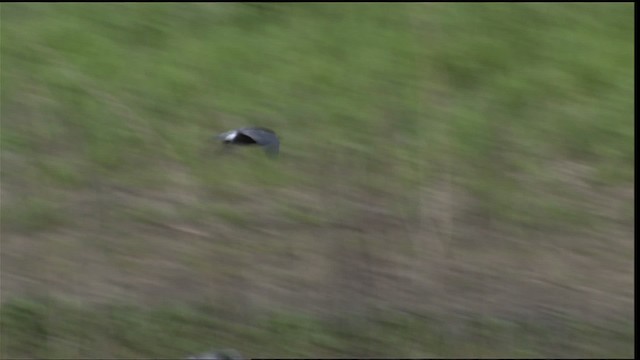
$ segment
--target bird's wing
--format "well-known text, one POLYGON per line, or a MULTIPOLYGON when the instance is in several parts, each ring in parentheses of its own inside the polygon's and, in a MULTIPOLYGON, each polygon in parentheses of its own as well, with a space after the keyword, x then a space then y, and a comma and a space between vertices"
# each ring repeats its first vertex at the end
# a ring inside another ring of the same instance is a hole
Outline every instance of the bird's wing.
POLYGON ((277 148, 279 144, 279 140, 277 136, 271 131, 265 129, 257 128, 245 128, 240 130, 240 132, 250 137, 258 144, 266 147, 273 146, 277 148))
POLYGON ((266 153, 272 156, 274 156, 278 155, 279 151, 279 142, 277 138, 272 142, 268 144, 264 145, 264 149, 266 153))

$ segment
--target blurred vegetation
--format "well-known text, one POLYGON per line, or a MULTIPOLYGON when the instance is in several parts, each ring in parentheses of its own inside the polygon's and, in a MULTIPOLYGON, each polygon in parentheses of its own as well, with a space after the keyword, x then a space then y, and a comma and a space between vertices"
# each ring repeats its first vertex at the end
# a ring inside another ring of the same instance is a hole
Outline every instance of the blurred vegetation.
POLYGON ((259 353, 265 349, 286 357, 341 357, 345 356, 392 357, 503 357, 505 353, 515 357, 571 357, 575 354, 587 353, 594 357, 625 357, 633 352, 633 327, 623 325, 614 333, 592 324, 567 321, 550 326, 541 322, 507 322, 487 317, 459 320, 455 327, 442 318, 410 315, 394 312, 380 312, 370 321, 351 319, 348 326, 312 317, 274 311, 249 320, 232 322, 218 320, 224 310, 205 305, 180 306, 167 305, 151 309, 138 306, 115 304, 88 311, 72 304, 41 299, 37 301, 18 299, 2 306, 3 348, 8 352, 14 351, 21 356, 59 358, 100 356, 114 358, 148 357, 159 358, 183 358, 187 354, 214 348, 234 347, 241 348, 247 353, 259 353), (595 342, 575 342, 576 338, 595 339, 595 342))
POLYGON ((30 178, 30 186, 41 190, 66 185, 74 187, 95 185, 87 177, 126 173, 126 179, 115 175, 111 181, 128 184, 138 176, 154 174, 153 184, 141 180, 138 186, 166 187, 168 180, 161 175, 164 162, 176 162, 189 167, 200 180, 224 189, 249 179, 278 186, 300 181, 312 184, 327 181, 315 173, 284 171, 230 164, 224 169, 202 160, 200 151, 211 135, 228 127, 257 123, 277 129, 284 140, 283 157, 298 157, 318 165, 346 158, 355 166, 339 163, 341 172, 364 166, 366 176, 344 176, 340 179, 387 192, 401 192, 417 188, 442 171, 452 171, 461 185, 473 190, 493 215, 526 216, 537 207, 522 209, 518 203, 536 196, 531 188, 553 186, 553 179, 545 178, 547 162, 559 159, 582 161, 595 168, 589 179, 595 182, 633 181, 633 27, 631 5, 609 4, 506 5, 502 4, 268 4, 120 4, 6 4, 2 13, 2 144, 5 157, 15 153, 28 159, 31 166, 6 172, 3 180, 30 178), (533 186, 521 184, 513 173, 525 174, 533 186))
MULTIPOLYGON (((373 202, 411 221, 420 220, 420 194, 427 188, 437 188, 442 181, 473 198, 464 211, 480 215, 489 224, 540 231, 598 230, 607 219, 584 206, 590 195, 604 189, 634 186, 634 31, 633 4, 441 4, 231 3, 51 4, 4 3, 1 8, 1 87, 2 237, 84 227, 77 213, 94 213, 81 205, 87 196, 98 198, 100 218, 113 228, 126 219, 145 223, 177 220, 198 223, 216 221, 240 228, 270 220, 261 210, 303 225, 321 226, 356 213, 348 199, 358 196, 365 205, 373 202), (258 125, 276 129, 282 140, 280 161, 270 162, 259 152, 239 152, 234 160, 218 160, 210 137, 219 132, 244 125, 258 125), (111 191, 116 188, 135 193, 184 193, 181 198, 195 197, 173 213, 152 203, 130 204, 129 208, 114 206, 111 191), (328 199, 344 197, 334 206, 315 208, 286 193, 290 189, 328 199), (274 193, 269 209, 246 209, 245 205, 262 193, 274 193)), ((538 336, 552 335, 497 325, 496 335, 531 337, 531 342, 469 340, 467 330, 435 345, 416 336, 443 337, 437 325, 404 318, 366 328, 371 334, 349 342, 319 320, 276 317, 254 328, 211 330, 194 309, 147 310, 142 307, 95 311, 52 303, 54 319, 43 319, 43 302, 2 304, 3 354, 68 357, 96 346, 119 356, 176 355, 228 331, 230 344, 243 336, 252 339, 254 354, 290 338, 277 354, 303 356, 311 354, 393 356, 404 342, 416 342, 411 355, 458 356, 536 356, 632 354, 633 338, 629 329, 597 349, 576 348, 575 338, 595 329, 573 329, 551 350, 533 344, 538 336), (187 343, 172 343, 172 332, 155 333, 157 327, 175 328, 187 343), (369 346, 371 353, 348 349, 349 343, 369 346), (86 346, 79 350, 72 345, 79 340, 86 346), (395 326, 393 321, 409 322, 407 326, 395 326)), ((627 206, 614 218, 632 225, 633 206, 627 206)))

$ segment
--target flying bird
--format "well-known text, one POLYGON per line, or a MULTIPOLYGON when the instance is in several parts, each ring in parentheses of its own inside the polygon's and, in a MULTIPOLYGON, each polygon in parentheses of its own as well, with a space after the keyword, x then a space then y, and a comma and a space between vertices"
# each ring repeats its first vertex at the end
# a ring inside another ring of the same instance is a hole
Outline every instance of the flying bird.
POLYGON ((269 156, 278 156, 280 142, 274 131, 261 127, 245 127, 224 132, 216 136, 217 139, 222 141, 225 146, 232 145, 257 145, 262 147, 269 156))
POLYGON ((225 350, 214 351, 188 357, 186 360, 241 360, 244 358, 236 350, 232 349, 223 349, 225 350))

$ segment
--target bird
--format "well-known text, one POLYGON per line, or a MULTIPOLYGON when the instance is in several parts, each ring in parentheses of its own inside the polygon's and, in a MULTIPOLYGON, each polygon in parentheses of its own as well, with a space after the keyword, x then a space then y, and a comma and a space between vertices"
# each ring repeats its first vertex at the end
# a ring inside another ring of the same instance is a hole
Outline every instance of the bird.
POLYGON ((245 127, 227 131, 220 134, 216 135, 216 139, 222 141, 225 146, 232 145, 257 145, 263 147, 264 150, 269 156, 274 157, 278 155, 280 142, 275 132, 269 129, 261 127, 254 126, 252 127, 245 127))
POLYGON ((233 349, 225 349, 223 350, 213 351, 206 353, 201 354, 192 356, 190 356, 185 360, 242 360, 243 358, 240 353, 233 349))

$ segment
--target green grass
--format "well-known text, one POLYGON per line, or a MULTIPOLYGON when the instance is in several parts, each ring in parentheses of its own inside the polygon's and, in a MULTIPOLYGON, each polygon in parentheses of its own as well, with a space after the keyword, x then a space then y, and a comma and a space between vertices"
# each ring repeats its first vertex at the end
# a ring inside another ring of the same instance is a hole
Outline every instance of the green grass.
POLYGON ((182 305, 170 304, 148 307, 127 304, 86 306, 40 298, 36 299, 16 299, 1 306, 1 325, 3 332, 2 351, 3 357, 75 357, 112 356, 179 358, 213 348, 236 348, 247 356, 266 357, 292 356, 297 357, 321 356, 428 357, 620 357, 631 356, 633 349, 633 329, 631 323, 602 325, 573 319, 558 319, 554 322, 510 320, 482 316, 445 318, 380 310, 373 313, 365 320, 344 318, 334 319, 322 318, 306 314, 274 311, 240 315, 202 304, 182 305), (233 319, 223 320, 224 311, 233 319))
MULTIPOLYGON (((2 85, 3 151, 38 158, 43 144, 80 154, 91 167, 109 174, 135 171, 148 172, 161 161, 175 161, 197 168, 210 165, 197 154, 210 135, 218 131, 245 123, 258 123, 278 129, 283 138, 283 156, 302 156, 314 162, 349 157, 341 170, 366 169, 367 175, 351 186, 374 183, 381 175, 387 180, 376 187, 399 192, 418 185, 405 182, 420 177, 422 172, 437 172, 449 161, 453 170, 473 182, 489 182, 492 196, 501 191, 502 172, 515 166, 533 178, 544 170, 545 162, 559 157, 586 162, 600 170, 605 179, 632 180, 633 152, 633 26, 631 4, 378 4, 365 6, 352 4, 276 5, 258 8, 241 4, 166 4, 90 5, 4 4, 2 11, 2 85)), ((260 175, 260 166, 249 173, 227 174, 220 187, 260 175)), ((43 180, 63 174, 44 170, 43 180)), ((282 179, 280 186, 296 185, 282 179)))
MULTIPOLYGON (((634 4, 553 3, 447 4, 351 4, 343 3, 283 4, 199 3, 82 4, 6 3, 0 7, 0 137, 2 172, 2 237, 62 229, 87 239, 119 233, 142 258, 148 251, 135 240, 158 235, 133 233, 131 223, 199 224, 207 234, 215 222, 225 222, 224 239, 234 237, 233 228, 243 228, 243 237, 274 217, 302 226, 300 238, 327 249, 326 237, 349 235, 315 232, 328 223, 347 223, 365 216, 360 209, 374 206, 402 219, 416 242, 428 231, 464 232, 470 214, 513 229, 526 241, 530 231, 541 238, 558 231, 581 229, 606 232, 606 225, 618 221, 632 227, 633 206, 621 206, 612 219, 604 219, 585 205, 604 190, 632 188, 634 180, 634 4), (242 149, 230 156, 220 156, 210 137, 219 132, 244 125, 259 125, 275 129, 282 140, 280 159, 272 161, 261 152, 242 149), (452 212, 421 218, 432 204, 422 196, 429 190, 450 195, 452 212), (149 195, 171 203, 170 208, 128 200, 149 195), (100 216, 98 229, 73 215, 100 216), (114 188, 127 189, 132 198, 111 196, 114 188)), ((212 346, 237 347, 251 353, 290 356, 399 356, 452 356, 631 356, 633 331, 624 323, 617 334, 578 319, 567 319, 551 330, 541 323, 504 322, 494 319, 456 322, 462 330, 442 330, 447 319, 425 321, 410 317, 341 320, 340 325, 293 312, 258 317, 252 326, 216 320, 221 315, 184 304, 162 308, 110 304, 103 307, 18 300, 2 304, 2 356, 66 357, 101 356, 180 356, 212 346)), ((101 239, 107 269, 118 245, 101 239)), ((273 238, 286 242, 291 235, 277 226, 272 224, 273 238)), ((207 260, 197 264, 206 278, 214 267, 207 260)), ((358 236, 399 237, 375 230, 358 236)), ((239 254, 214 243, 212 250, 239 254)), ((157 242, 158 253, 175 254, 157 242)), ((262 243, 256 241, 249 251, 260 252, 262 243)), ((184 246, 201 246, 198 242, 183 241, 184 246)))
POLYGON ((20 203, 10 208, 4 206, 1 213, 4 224, 11 230, 25 232, 36 232, 54 228, 69 224, 73 220, 65 213, 65 209, 61 208, 59 204, 50 200, 37 197, 31 197, 29 198, 23 198, 20 203))

